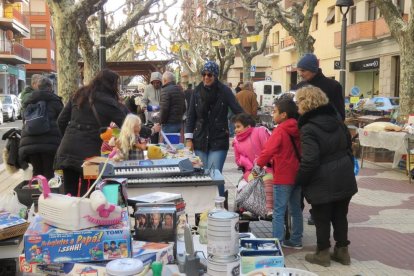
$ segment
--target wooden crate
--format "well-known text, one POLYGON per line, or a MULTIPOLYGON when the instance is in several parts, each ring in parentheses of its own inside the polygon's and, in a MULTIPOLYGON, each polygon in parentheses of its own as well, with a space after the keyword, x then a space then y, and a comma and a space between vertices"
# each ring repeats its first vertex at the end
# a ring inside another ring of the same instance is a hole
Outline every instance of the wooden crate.
POLYGON ((395 152, 384 149, 378 148, 364 147, 363 156, 364 160, 365 160, 373 162, 388 162, 392 163, 394 158, 394 153, 395 152))

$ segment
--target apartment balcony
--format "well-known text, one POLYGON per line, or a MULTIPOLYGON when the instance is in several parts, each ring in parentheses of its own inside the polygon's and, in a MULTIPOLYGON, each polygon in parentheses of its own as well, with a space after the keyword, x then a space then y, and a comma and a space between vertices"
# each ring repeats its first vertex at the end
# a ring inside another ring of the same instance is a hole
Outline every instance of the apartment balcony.
POLYGON ((287 36, 281 41, 280 46, 280 51, 294 51, 296 48, 296 43, 293 37, 291 36, 287 36))
MULTIPOLYGON (((390 37, 391 35, 389 28, 383 17, 382 17, 372 21, 367 21, 361 22, 351 25, 347 26, 347 40, 346 42, 348 47, 354 47, 362 45, 371 43, 374 41, 390 37)), ((341 47, 341 32, 335 32, 334 37, 334 45, 337 49, 341 47)), ((408 17, 405 13, 402 18, 406 21, 408 20, 408 17)))
POLYGON ((29 26, 29 22, 26 16, 24 15, 16 9, 9 9, 4 12, 4 16, 0 18, 0 26, 1 28, 11 30, 17 37, 21 37, 28 38, 30 35, 29 26))
POLYGON ((0 60, 5 63, 16 64, 30 64, 31 62, 31 50, 18 43, 13 42, 9 44, 9 47, 5 47, 5 49, 0 49, 0 60))
POLYGON ((280 48, 279 44, 274 44, 276 45, 267 46, 263 54, 264 56, 269 57, 278 56, 280 52, 280 48))

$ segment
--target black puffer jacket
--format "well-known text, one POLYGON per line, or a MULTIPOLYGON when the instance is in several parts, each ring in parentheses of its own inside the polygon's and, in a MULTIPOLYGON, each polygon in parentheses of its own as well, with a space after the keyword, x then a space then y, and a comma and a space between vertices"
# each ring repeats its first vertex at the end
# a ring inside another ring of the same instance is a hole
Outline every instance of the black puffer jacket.
POLYGON ((176 85, 175 82, 170 82, 163 86, 161 91, 160 100, 160 110, 161 124, 170 124, 181 123, 186 109, 185 102, 185 97, 179 86, 176 85))
MULTIPOLYGON (((81 172, 81 167, 86 157, 99 156, 102 142, 99 131, 100 126, 88 102, 80 107, 72 100, 67 103, 58 119, 59 130, 64 134, 61 144, 57 152, 54 165, 55 169, 62 169, 69 168, 81 172)), ((110 122, 115 122, 118 126, 122 126, 122 123, 126 115, 122 110, 119 103, 112 97, 106 93, 98 93, 94 101, 94 105, 98 114, 102 127, 110 126, 110 122)))
POLYGON ((49 153, 54 155, 58 148, 62 138, 58 129, 57 122, 58 117, 63 108, 63 104, 60 98, 52 92, 46 91, 33 91, 28 97, 22 107, 26 108, 28 104, 35 103, 39 101, 45 101, 47 104, 47 110, 50 126, 50 130, 46 133, 39 135, 29 135, 26 131, 23 125, 22 134, 19 147, 19 159, 23 161, 28 161, 28 156, 31 155, 41 153, 49 153))
POLYGON ((301 138, 302 157, 299 170, 296 179, 296 183, 302 185, 305 197, 310 204, 323 204, 351 197, 357 192, 357 186, 354 171, 354 165, 351 158, 351 144, 350 135, 345 125, 337 118, 337 114, 334 108, 329 104, 310 111, 301 116, 298 122, 301 138))
POLYGON ((292 90, 296 90, 302 87, 307 85, 311 85, 320 88, 327 96, 329 100, 333 105, 341 116, 342 120, 345 120, 345 105, 344 98, 342 94, 342 87, 339 82, 333 79, 328 78, 323 74, 321 69, 319 69, 317 74, 311 80, 307 81, 303 81, 296 85, 296 87, 292 90))
POLYGON ((216 81, 206 93, 216 93, 216 99, 212 103, 211 111, 206 112, 206 101, 201 95, 203 89, 207 89, 202 82, 196 87, 192 97, 191 98, 187 113, 186 131, 186 137, 190 137, 187 135, 193 133, 193 145, 195 150, 200 150, 206 152, 210 150, 229 150, 229 144, 228 113, 229 107, 234 114, 238 114, 243 112, 243 110, 236 99, 230 88, 218 81, 216 81))

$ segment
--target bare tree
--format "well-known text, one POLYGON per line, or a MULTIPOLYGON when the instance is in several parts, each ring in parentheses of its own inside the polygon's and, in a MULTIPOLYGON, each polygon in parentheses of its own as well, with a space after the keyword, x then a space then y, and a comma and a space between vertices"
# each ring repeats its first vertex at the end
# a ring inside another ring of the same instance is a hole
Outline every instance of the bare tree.
MULTIPOLYGON (((47 0, 51 12, 55 30, 57 49, 57 60, 59 76, 58 89, 59 96, 62 96, 65 102, 69 99, 70 95, 78 88, 79 73, 78 66, 78 47, 80 48, 84 62, 84 76, 86 83, 97 72, 98 68, 97 66, 98 62, 97 48, 87 27, 87 19, 100 10, 107 0, 47 0)), ((107 34, 107 48, 111 47, 117 43, 128 29, 135 27, 138 23, 145 24, 145 22, 154 20, 164 12, 170 5, 164 3, 159 0, 127 0, 126 5, 133 7, 132 11, 122 23, 107 34), (152 12, 153 7, 156 11, 152 12)))
POLYGON ((411 3, 410 13, 407 20, 404 19, 402 11, 390 0, 375 0, 376 4, 389 27, 391 34, 395 39, 399 45, 400 49, 400 66, 401 70, 400 79, 400 115, 405 116, 414 112, 414 52, 412 48, 414 44, 414 1, 412 0, 411 3))
POLYGON ((235 43, 235 46, 240 55, 243 62, 243 79, 246 81, 251 79, 250 72, 251 63, 253 58, 263 53, 265 49, 267 39, 271 29, 275 24, 275 20, 268 14, 268 10, 264 9, 256 0, 248 0, 241 2, 223 1, 211 2, 207 7, 212 16, 207 24, 196 26, 201 29, 225 40, 236 39, 240 39, 240 43, 235 43), (262 37, 261 41, 251 42, 250 46, 246 44, 247 37, 261 35, 262 37), (254 19, 254 26, 247 24, 248 19, 254 19))
POLYGON ((315 8, 319 0, 308 0, 290 1, 292 6, 286 10, 282 5, 286 1, 278 0, 258 0, 268 12, 265 16, 269 16, 273 18, 294 38, 296 45, 296 49, 299 57, 303 56, 306 53, 312 53, 314 50, 314 46, 315 40, 309 33, 315 8))

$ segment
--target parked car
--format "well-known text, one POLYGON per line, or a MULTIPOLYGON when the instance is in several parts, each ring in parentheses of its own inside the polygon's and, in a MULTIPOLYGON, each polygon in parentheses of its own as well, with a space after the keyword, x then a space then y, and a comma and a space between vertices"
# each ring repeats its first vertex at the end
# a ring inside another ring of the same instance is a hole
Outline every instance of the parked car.
POLYGON ((372 97, 374 98, 362 99, 354 106, 354 110, 356 110, 364 114, 379 115, 388 115, 395 112, 395 110, 399 109, 399 98, 397 97, 372 97))
POLYGON ((0 94, 0 99, 3 107, 2 109, 2 113, 4 120, 12 121, 12 122, 16 120, 17 118, 21 118, 21 105, 20 101, 16 95, 8 94, 0 94))

